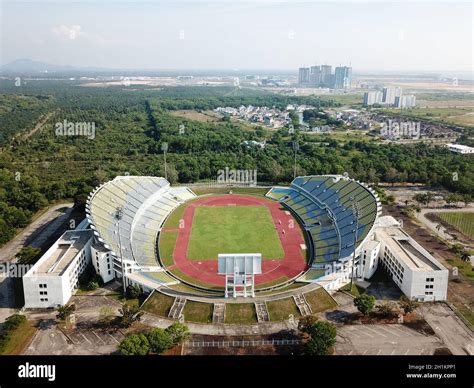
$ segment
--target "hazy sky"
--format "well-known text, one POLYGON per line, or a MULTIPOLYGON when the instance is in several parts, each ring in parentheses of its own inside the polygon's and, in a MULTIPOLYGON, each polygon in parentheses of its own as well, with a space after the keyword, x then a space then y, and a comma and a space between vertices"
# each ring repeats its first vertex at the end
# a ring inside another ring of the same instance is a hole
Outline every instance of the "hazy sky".
POLYGON ((4 64, 23 57, 63 65, 117 68, 184 69, 291 69, 316 63, 341 64, 352 64, 355 70, 413 70, 470 71, 473 66, 472 38, 473 32, 473 10, 471 2, 355 1, 324 2, 320 1, 295 2, 251 1, 105 1, 1 1, 0 63, 4 64))

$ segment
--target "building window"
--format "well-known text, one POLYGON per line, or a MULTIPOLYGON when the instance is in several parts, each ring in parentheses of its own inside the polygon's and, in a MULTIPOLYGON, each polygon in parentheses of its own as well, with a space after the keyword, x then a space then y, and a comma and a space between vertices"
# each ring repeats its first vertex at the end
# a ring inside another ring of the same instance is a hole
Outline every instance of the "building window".
POLYGON ((434 282, 434 278, 426 278, 426 282, 434 282))
POLYGON ((40 295, 47 295, 48 294, 47 291, 40 291, 40 295))
POLYGON ((48 298, 40 298, 40 301, 43 302, 48 302, 48 298))
POLYGON ((47 284, 41 283, 43 284, 39 284, 39 288, 47 288, 47 284))

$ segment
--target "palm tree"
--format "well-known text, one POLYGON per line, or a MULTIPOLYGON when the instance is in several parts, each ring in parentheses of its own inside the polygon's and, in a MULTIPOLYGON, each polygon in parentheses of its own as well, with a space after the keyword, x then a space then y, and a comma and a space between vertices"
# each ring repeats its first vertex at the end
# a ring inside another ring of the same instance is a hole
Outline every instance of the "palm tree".
POLYGON ((465 251, 463 252, 462 252, 461 256, 461 260, 465 262, 469 262, 471 257, 469 253, 465 251))

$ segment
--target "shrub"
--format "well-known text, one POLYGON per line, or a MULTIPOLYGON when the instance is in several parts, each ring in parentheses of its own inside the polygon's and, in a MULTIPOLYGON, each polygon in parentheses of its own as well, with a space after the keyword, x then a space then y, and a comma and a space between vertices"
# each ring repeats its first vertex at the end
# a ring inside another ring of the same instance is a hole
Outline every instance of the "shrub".
POLYGON ((324 355, 328 354, 329 349, 335 344, 336 340, 337 331, 336 327, 332 323, 325 321, 318 321, 307 328, 307 332, 310 336, 310 339, 306 342, 305 347, 305 353, 309 355, 324 355))
POLYGON ((150 345, 147 338, 144 334, 135 334, 127 337, 120 343, 118 348, 121 355, 133 356, 136 355, 147 355, 150 351, 150 345))
POLYGON ((151 330, 146 334, 148 341, 150 345, 150 350, 155 353, 159 354, 169 349, 173 346, 173 339, 169 333, 164 330, 160 328, 156 328, 151 330))
POLYGON ((174 345, 177 345, 190 339, 191 335, 188 328, 185 324, 177 322, 173 324, 167 328, 165 330, 172 340, 174 345))
POLYGON ((375 297, 371 295, 364 293, 354 299, 354 304, 361 313, 365 315, 369 314, 373 309, 375 305, 375 297))

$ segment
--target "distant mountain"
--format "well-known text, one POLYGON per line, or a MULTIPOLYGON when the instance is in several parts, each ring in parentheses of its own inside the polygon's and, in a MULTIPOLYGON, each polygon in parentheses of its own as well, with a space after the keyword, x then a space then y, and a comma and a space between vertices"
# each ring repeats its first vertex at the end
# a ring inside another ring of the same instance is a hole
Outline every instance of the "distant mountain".
POLYGON ((31 59, 23 58, 24 59, 19 59, 4 65, 0 67, 0 71, 4 73, 50 73, 71 71, 78 69, 71 66, 64 66, 51 64, 32 60, 31 59))

